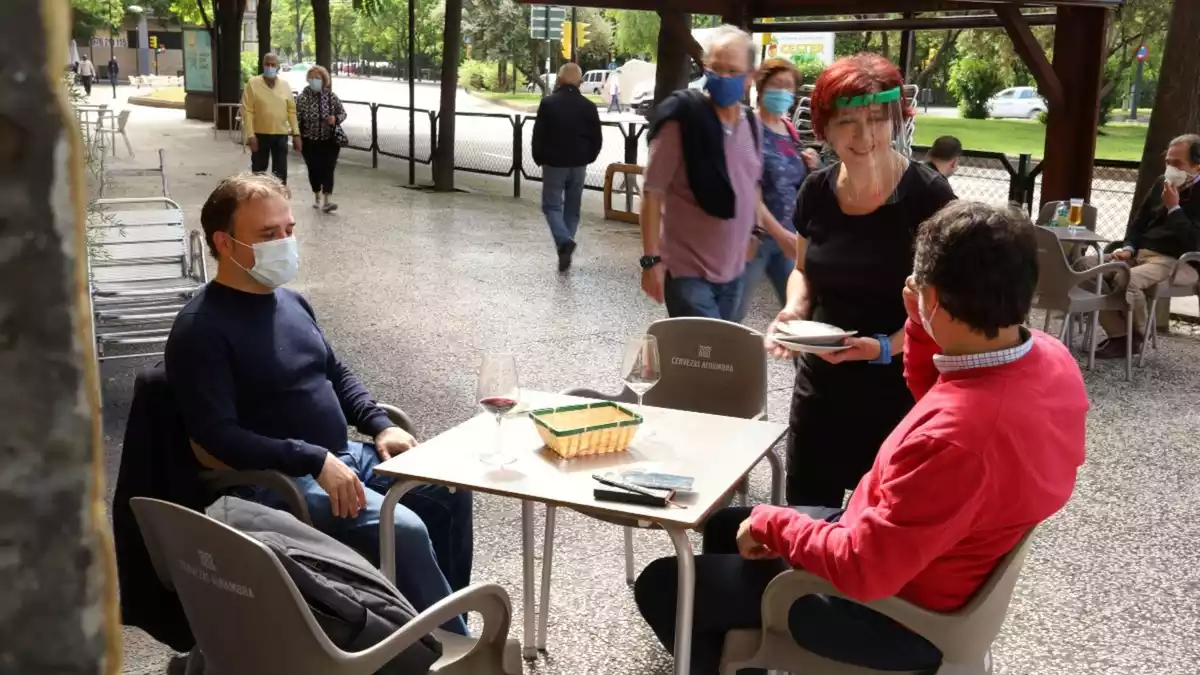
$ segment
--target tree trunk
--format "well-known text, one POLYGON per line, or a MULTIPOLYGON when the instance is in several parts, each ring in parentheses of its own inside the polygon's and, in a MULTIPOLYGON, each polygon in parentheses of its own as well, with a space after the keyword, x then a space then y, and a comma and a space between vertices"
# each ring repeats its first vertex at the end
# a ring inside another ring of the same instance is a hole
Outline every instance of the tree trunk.
POLYGON ((1200 3, 1193 0, 1175 0, 1160 68, 1156 98, 1148 129, 1130 216, 1131 221, 1151 185, 1164 171, 1164 153, 1173 138, 1186 133, 1193 133, 1200 128, 1200 106, 1196 105, 1196 92, 1200 90, 1200 60, 1195 58, 1195 36, 1200 34, 1200 3))
POLYGON ((0 394, 0 407, 4 412, 3 469, 0 473, 0 549, 0 577, 6 590, 0 597, 0 671, 23 674, 96 675, 121 671, 121 631, 115 593, 115 565, 104 502, 105 491, 99 421, 100 386, 90 326, 83 213, 86 194, 80 135, 67 105, 62 80, 72 15, 67 0, 3 0, 0 4, 0 56, 9 75, 0 102, 0 183, 6 187, 5 207, 0 213, 0 249, 5 253, 0 269, 0 394))
POLYGON ((328 69, 332 69, 331 40, 331 27, 330 0, 312 0, 313 21, 316 63, 328 69))
POLYGON ((937 52, 927 67, 922 70, 916 78, 915 83, 919 88, 924 89, 932 75, 937 72, 943 67, 952 51, 957 38, 962 30, 949 30, 944 33, 943 40, 937 52))
POLYGON ((272 52, 271 31, 271 24, 273 8, 272 5, 272 0, 258 0, 257 6, 256 25, 258 33, 258 60, 257 71, 261 72, 263 58, 268 54, 272 52))
POLYGON ((239 0, 215 0, 213 24, 216 34, 217 87, 217 101, 221 103, 236 103, 240 101, 241 88, 240 60, 242 23, 244 4, 239 0))
POLYGON ((458 68, 461 49, 462 25, 462 0, 445 0, 445 21, 443 39, 443 53, 438 142, 433 170, 435 189, 441 192, 454 191, 454 169, 456 117, 456 101, 458 81, 458 68))

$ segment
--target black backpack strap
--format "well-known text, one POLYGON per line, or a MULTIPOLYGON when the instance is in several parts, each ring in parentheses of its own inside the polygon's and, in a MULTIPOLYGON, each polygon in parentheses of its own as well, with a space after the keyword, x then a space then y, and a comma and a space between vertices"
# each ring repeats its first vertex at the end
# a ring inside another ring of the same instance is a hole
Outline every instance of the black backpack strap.
POLYGON ((748 106, 744 106, 744 112, 747 118, 751 131, 756 151, 761 150, 757 114, 748 106))

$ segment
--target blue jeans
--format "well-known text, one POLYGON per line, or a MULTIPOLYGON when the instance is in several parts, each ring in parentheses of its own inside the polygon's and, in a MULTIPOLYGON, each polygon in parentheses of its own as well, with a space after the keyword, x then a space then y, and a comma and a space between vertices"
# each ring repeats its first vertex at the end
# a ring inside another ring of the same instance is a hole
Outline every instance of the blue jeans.
MULTIPOLYGON (((472 494, 461 489, 451 494, 447 488, 439 486, 421 486, 405 493, 395 511, 396 549, 396 586, 419 613, 456 591, 469 585, 473 550, 472 494)), ((351 441, 346 449, 335 455, 355 472, 365 485, 366 507, 353 518, 338 518, 333 515, 328 495, 311 476, 293 478, 305 498, 313 524, 320 531, 361 553, 378 567, 380 561, 379 548, 380 514, 385 493, 393 481, 374 474, 373 470, 380 462, 373 445, 351 441)), ((258 489, 251 499, 284 510, 286 506, 272 491, 258 489)), ((466 635, 467 629, 462 617, 443 624, 445 630, 466 635)))
POLYGON ((781 308, 787 303, 787 287, 791 274, 795 269, 795 260, 783 250, 774 239, 768 238, 761 242, 756 255, 746 266, 744 291, 734 320, 742 323, 749 311, 758 288, 765 275, 773 287, 781 308))
POLYGON ((675 277, 668 273, 665 278, 664 297, 669 317, 673 318, 682 317, 703 317, 736 321, 736 313, 743 294, 745 275, 727 283, 714 283, 698 277, 675 277))
POLYGON ((543 166, 543 177, 542 207, 550 228, 556 247, 560 250, 566 245, 574 242, 580 221, 581 203, 586 177, 586 167, 572 167, 568 168, 543 166))
POLYGON ((621 112, 621 106, 620 102, 619 95, 614 95, 610 97, 610 103, 607 112, 621 112))
MULTIPOLYGON (((749 561, 737 554, 736 535, 739 524, 749 516, 751 508, 734 508, 719 510, 703 526, 703 554, 695 557, 695 595, 691 675, 717 675, 725 634, 731 630, 762 627, 762 597, 768 583, 788 567, 782 560, 749 561)), ((880 613, 852 601, 821 595, 809 595, 796 600, 788 614, 788 629, 799 646, 833 661, 878 670, 935 672, 943 658, 939 650, 927 640, 880 613)), ((677 583, 677 559, 664 557, 649 564, 635 582, 635 597, 639 610, 664 647, 674 653, 677 583)), ((842 509, 815 508, 796 509, 818 519, 837 520, 842 509)), ((759 671, 744 669, 742 675, 759 671)))

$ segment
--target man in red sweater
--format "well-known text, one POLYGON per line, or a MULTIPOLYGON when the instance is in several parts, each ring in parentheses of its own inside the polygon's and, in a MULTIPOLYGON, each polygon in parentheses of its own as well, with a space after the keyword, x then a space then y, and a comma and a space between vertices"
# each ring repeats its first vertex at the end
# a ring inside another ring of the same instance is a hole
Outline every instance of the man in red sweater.
MULTIPOLYGON (((863 477, 844 510, 764 506, 719 511, 704 527, 704 555, 697 557, 692 673, 698 675, 717 674, 724 633, 731 629, 759 627, 761 594, 774 575, 789 567, 801 567, 824 578, 848 596, 865 602, 895 595, 932 611, 947 612, 962 607, 1025 533, 1060 509, 1071 495, 1084 456, 1087 397, 1079 368, 1069 351, 1055 339, 1021 325, 1029 311, 1037 280, 1037 247, 1031 224, 1020 214, 976 203, 954 202, 921 226, 913 275, 903 291, 908 312, 905 355, 906 378, 918 403, 885 441, 870 472, 863 477)), ((856 603, 834 597, 808 596, 796 602, 789 612, 789 628, 800 646, 832 660, 880 670, 936 671, 942 656, 932 644, 890 619, 856 603)), ((668 650, 674 642, 676 560, 662 558, 646 568, 635 587, 639 609, 668 650)), ((869 392, 864 392, 863 406, 870 406, 869 392)))

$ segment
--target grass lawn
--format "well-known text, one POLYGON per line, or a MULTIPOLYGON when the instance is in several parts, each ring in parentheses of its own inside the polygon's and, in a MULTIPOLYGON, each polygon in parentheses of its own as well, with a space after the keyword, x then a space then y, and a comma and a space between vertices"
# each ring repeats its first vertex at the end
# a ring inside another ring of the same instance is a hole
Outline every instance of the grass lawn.
POLYGON ((183 103, 185 99, 185 91, 183 87, 169 87, 157 89, 142 97, 158 100, 169 101, 179 103, 183 103))
MULTIPOLYGON (((914 143, 918 145, 931 145, 936 138, 943 135, 952 135, 958 137, 966 149, 999 152, 1011 155, 1030 154, 1039 159, 1044 152, 1045 126, 1036 121, 1010 120, 980 120, 918 116, 914 143)), ((1139 161, 1142 155, 1147 129, 1145 125, 1125 124, 1111 124, 1102 128, 1098 137, 1096 154, 1097 158, 1139 161)))

